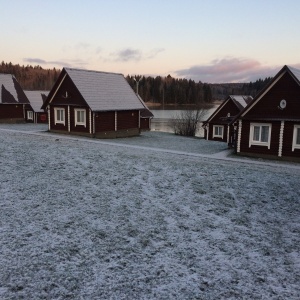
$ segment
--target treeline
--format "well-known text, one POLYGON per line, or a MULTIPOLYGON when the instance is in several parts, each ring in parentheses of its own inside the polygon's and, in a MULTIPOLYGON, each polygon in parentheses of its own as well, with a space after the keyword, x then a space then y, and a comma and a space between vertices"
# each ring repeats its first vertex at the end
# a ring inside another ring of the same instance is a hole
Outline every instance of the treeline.
POLYGON ((126 79, 135 92, 137 89, 137 81, 138 83, 138 92, 139 94, 145 102, 149 102, 162 104, 166 105, 170 104, 181 105, 190 105, 210 103, 213 99, 213 97, 210 86, 209 84, 199 82, 199 84, 192 80, 182 79, 178 79, 172 78, 169 74, 167 77, 163 77, 157 76, 158 77, 132 76, 127 75, 126 79))
POLYGON ((253 97, 255 97, 261 89, 262 89, 271 81, 272 77, 268 77, 264 79, 259 79, 254 82, 246 83, 232 83, 216 84, 212 84, 210 85, 211 87, 213 98, 217 100, 221 100, 227 98, 228 95, 250 95, 253 97))
POLYGON ((51 69, 44 69, 39 66, 34 66, 28 65, 26 66, 14 65, 11 63, 5 63, 2 61, 0 68, 0 73, 13 74, 24 90, 50 90, 57 79, 59 74, 60 74, 60 70, 55 68, 51 69))
POLYGON ((201 81, 197 83, 192 80, 172 78, 169 74, 167 77, 151 77, 137 76, 133 77, 128 75, 127 80, 133 89, 136 91, 138 81, 138 88, 139 94, 145 102, 157 103, 166 105, 170 104, 181 105, 190 105, 211 103, 214 100, 224 100, 230 95, 250 95, 255 97, 260 90, 273 78, 270 77, 263 79, 265 80, 260 79, 254 82, 246 83, 235 83, 213 84, 202 83, 201 81))
MULTIPOLYGON (((170 76, 164 77, 159 76, 155 77, 147 76, 132 76, 128 75, 126 79, 135 92, 138 80, 138 90, 139 94, 145 102, 150 102, 165 105, 171 104, 174 105, 203 105, 211 103, 214 100, 224 100, 229 95, 250 95, 254 97, 272 78, 260 79, 254 82, 246 83, 235 83, 213 84, 203 83, 185 79, 177 79, 170 76)), ((15 65, 11 63, 6 63, 2 61, 0 68, 0 73, 13 74, 16 78, 24 90, 50 90, 59 76, 61 70, 57 69, 44 69, 40 66, 33 66, 29 65, 25 66, 15 65)))

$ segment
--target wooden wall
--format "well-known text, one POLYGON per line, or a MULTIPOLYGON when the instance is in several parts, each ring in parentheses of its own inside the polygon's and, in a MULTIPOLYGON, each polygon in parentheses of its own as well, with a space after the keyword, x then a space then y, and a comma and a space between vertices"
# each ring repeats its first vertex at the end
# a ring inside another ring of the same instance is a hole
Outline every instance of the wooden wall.
POLYGON ((110 111, 106 112, 96 112, 95 115, 95 132, 104 132, 115 131, 115 112, 113 111, 110 111))
POLYGON ((118 111, 117 114, 117 130, 123 130, 135 128, 139 128, 139 111, 137 110, 131 110, 129 111, 118 111))
POLYGON ((294 129, 294 125, 300 125, 300 122, 285 122, 284 127, 283 147, 282 150, 282 156, 295 157, 296 157, 300 158, 300 149, 294 149, 294 151, 292 151, 293 133, 294 129))
POLYGON ((261 99, 245 116, 248 119, 264 119, 269 118, 288 119, 299 118, 300 106, 300 87, 290 75, 286 72, 279 80, 261 99), (280 103, 282 99, 286 100, 287 104, 285 109, 282 110, 278 108, 280 103))
POLYGON ((150 126, 151 122, 150 118, 140 118, 140 129, 146 131, 146 130, 150 130, 151 126, 151 124, 150 126))
POLYGON ((18 121, 18 122, 23 120, 25 123, 23 104, 0 104, 0 120, 2 120, 2 122, 7 122, 12 123, 16 121, 18 121))

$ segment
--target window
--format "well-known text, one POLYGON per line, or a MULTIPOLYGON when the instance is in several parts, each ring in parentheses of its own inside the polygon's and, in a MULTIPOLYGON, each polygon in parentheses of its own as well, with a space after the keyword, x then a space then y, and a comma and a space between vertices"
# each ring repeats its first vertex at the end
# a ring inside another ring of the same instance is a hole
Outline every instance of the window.
POLYGON ((86 110, 84 109, 76 109, 74 110, 75 112, 75 126, 80 125, 84 125, 82 126, 86 127, 86 110))
POLYGON ((27 111, 27 119, 29 120, 33 120, 33 111, 27 111))
POLYGON ((271 129, 271 124, 265 124, 251 123, 250 126, 249 146, 249 147, 252 145, 267 146, 269 150, 270 149, 271 129))
POLYGON ((54 108, 55 122, 55 124, 61 124, 65 125, 65 109, 63 108, 54 108))
POLYGON ((293 140, 292 151, 294 151, 294 149, 300 149, 300 125, 295 125, 294 128, 293 136, 293 140))
POLYGON ((217 137, 218 138, 223 138, 223 136, 224 126, 214 125, 213 128, 213 138, 217 137))

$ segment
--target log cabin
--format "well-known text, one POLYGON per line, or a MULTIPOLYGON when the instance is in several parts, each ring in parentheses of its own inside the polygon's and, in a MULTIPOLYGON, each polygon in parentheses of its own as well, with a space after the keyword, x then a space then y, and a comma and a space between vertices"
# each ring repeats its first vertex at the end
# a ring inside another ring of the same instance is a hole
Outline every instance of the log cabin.
POLYGON ((63 133, 89 136, 99 138, 112 138, 134 136, 139 135, 141 130, 141 111, 145 110, 145 105, 141 102, 139 98, 132 89, 122 74, 69 68, 64 68, 50 91, 42 109, 47 109, 49 131, 63 133))
POLYGON ((204 129, 204 138, 207 140, 213 140, 217 141, 226 142, 230 145, 233 144, 233 126, 230 125, 230 123, 235 116, 244 109, 253 98, 248 95, 229 95, 224 101, 214 112, 206 121, 204 121, 202 126, 204 129))
POLYGON ((259 92, 259 93, 248 105, 244 110, 239 113, 231 123, 237 130, 236 153, 239 154, 259 157, 284 159, 289 160, 300 161, 300 70, 289 66, 284 66, 275 76, 267 86, 259 92))
POLYGON ((42 106, 46 99, 49 92, 50 91, 28 91, 26 90, 24 91, 30 103, 28 107, 26 107, 25 112, 25 118, 26 122, 31 123, 47 123, 47 114, 44 109, 41 109, 42 106))
POLYGON ((25 111, 29 106, 29 101, 23 90, 18 82, 14 76, 10 74, 0 74, 0 85, 1 89, 0 98, 0 123, 25 123, 25 111))

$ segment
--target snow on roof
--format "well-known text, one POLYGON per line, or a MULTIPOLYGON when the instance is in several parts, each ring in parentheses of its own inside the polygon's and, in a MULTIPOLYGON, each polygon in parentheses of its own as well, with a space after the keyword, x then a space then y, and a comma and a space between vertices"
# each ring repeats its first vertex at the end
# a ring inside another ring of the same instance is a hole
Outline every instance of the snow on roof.
POLYGON ((145 109, 141 110, 141 115, 139 115, 143 118, 155 117, 154 116, 152 112, 151 112, 141 97, 137 94, 138 99, 139 99, 144 107, 144 108, 145 109))
POLYGON ((13 97, 16 102, 19 102, 18 97, 18 96, 13 79, 14 77, 13 75, 9 74, 0 74, 0 84, 1 88, 0 99, 0 103, 11 103, 11 101, 7 101, 6 99, 2 99, 3 94, 2 91, 3 88, 9 92, 13 97))
POLYGON ((37 91, 24 91, 27 97, 28 98, 32 108, 35 112, 43 112, 43 110, 41 108, 41 107, 43 103, 43 97, 42 95, 48 96, 49 91, 44 91, 41 90, 37 91))
POLYGON ((252 99, 253 99, 252 96, 246 95, 230 95, 231 99, 237 103, 240 109, 241 109, 245 108, 252 99))
POLYGON ((134 92, 122 74, 94 71, 84 70, 69 68, 64 68, 64 69, 70 77, 73 82, 76 86, 83 97, 92 110, 96 111, 103 110, 117 110, 144 109, 143 105, 134 92))
POLYGON ((300 70, 289 66, 287 66, 288 68, 293 74, 297 79, 300 83, 300 70))

